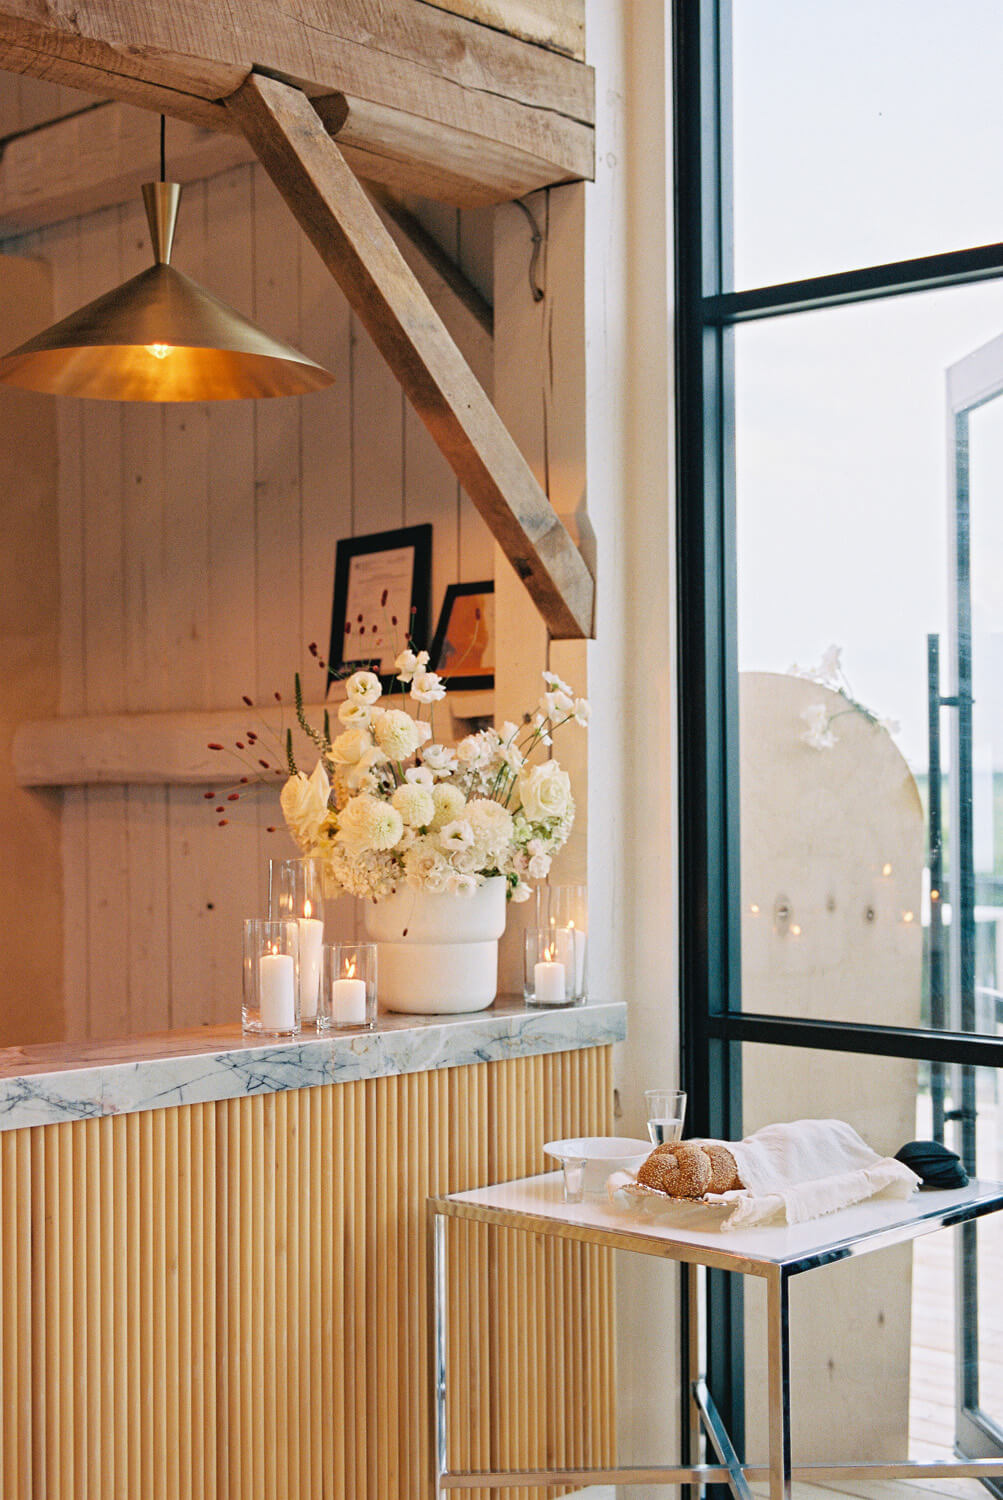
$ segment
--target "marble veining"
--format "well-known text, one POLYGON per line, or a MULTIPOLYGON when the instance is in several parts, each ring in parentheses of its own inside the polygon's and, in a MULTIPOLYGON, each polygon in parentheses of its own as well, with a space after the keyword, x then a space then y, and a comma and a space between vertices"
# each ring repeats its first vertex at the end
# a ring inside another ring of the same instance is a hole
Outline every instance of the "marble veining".
POLYGON ((239 1027, 220 1027, 98 1044, 60 1044, 0 1050, 0 1131, 291 1089, 603 1045, 624 1039, 627 1009, 623 1002, 593 1003, 569 1009, 540 1010, 512 1000, 500 1000, 488 1010, 472 1014, 429 1017, 381 1015, 375 1031, 310 1032, 289 1041, 264 1043, 243 1036, 239 1027))

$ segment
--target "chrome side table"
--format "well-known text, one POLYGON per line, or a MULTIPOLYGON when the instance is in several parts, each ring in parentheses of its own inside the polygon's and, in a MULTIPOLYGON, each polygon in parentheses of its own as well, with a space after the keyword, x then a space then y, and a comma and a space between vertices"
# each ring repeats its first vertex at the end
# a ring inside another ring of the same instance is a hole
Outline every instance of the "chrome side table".
POLYGON ((828 1484, 845 1479, 1003 1478, 1002 1460, 816 1464, 792 1468, 790 1394, 789 1292, 791 1278, 841 1260, 879 1251, 946 1227, 960 1225, 1003 1208, 1003 1184, 976 1180, 960 1190, 920 1192, 907 1201, 878 1198, 801 1226, 764 1227, 726 1232, 685 1227, 699 1221, 694 1210, 682 1207, 678 1219, 630 1217, 597 1197, 573 1204, 563 1202, 562 1174, 552 1173, 428 1201, 434 1483, 436 1500, 450 1490, 586 1484, 728 1484, 736 1500, 753 1500, 750 1483, 769 1480, 770 1500, 790 1500, 793 1478, 828 1484), (450 1217, 655 1256, 684 1265, 690 1334, 691 1443, 694 1454, 705 1432, 718 1463, 668 1467, 462 1472, 449 1470, 446 1434, 446 1232, 450 1217), (701 1266, 759 1277, 767 1284, 769 1459, 767 1467, 745 1465, 736 1451, 706 1385, 699 1363, 699 1280, 701 1266))

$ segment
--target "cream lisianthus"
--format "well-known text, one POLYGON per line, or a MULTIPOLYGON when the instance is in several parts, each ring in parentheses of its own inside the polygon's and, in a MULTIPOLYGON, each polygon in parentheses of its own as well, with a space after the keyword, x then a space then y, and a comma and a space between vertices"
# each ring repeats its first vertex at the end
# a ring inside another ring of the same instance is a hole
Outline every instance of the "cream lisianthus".
POLYGON ((398 680, 406 684, 411 682, 416 673, 421 672, 427 665, 429 661, 429 654, 426 650, 416 653, 409 649, 405 649, 397 657, 395 663, 395 669, 398 680))
POLYGON ((424 828, 431 824, 435 811, 432 793, 425 787, 419 784, 405 782, 396 788, 391 797, 391 804, 400 814, 405 825, 414 828, 424 828))
POLYGON ((434 778, 431 770, 424 765, 407 768, 405 774, 406 782, 427 788, 431 792, 434 785, 434 778))
POLYGON ((440 678, 436 673, 428 671, 419 671, 414 674, 411 682, 410 695, 415 701, 423 703, 430 703, 439 701, 445 697, 446 689, 440 678))
POLYGON ((296 843, 306 853, 318 839, 320 826, 327 816, 331 787, 323 762, 319 760, 310 776, 298 771, 286 781, 280 795, 280 803, 285 820, 296 843))
POLYGON ((336 839, 352 851, 384 851, 392 849, 400 840, 404 830, 403 820, 399 811, 389 803, 369 793, 363 792, 349 801, 339 816, 336 839))
POLYGON ((518 788, 522 808, 527 818, 534 823, 563 818, 571 806, 571 788, 569 775, 555 761, 548 761, 523 770, 518 779, 518 788))
POLYGON ((365 705, 371 705, 377 702, 382 694, 382 687, 379 679, 373 672, 367 670, 356 672, 346 680, 346 690, 349 700, 365 705))
POLYGON ((390 760, 398 763, 410 758, 418 748, 420 741, 420 731, 416 722, 411 716, 401 710, 390 710, 379 714, 374 723, 374 731, 377 744, 390 760))
POLYGON ((453 749, 436 743, 426 745, 422 757, 424 767, 429 770, 435 778, 444 778, 450 776, 458 769, 458 761, 456 753, 453 749))
POLYGON ((367 728, 372 720, 372 710, 368 705, 348 698, 338 709, 338 719, 347 728, 367 728))

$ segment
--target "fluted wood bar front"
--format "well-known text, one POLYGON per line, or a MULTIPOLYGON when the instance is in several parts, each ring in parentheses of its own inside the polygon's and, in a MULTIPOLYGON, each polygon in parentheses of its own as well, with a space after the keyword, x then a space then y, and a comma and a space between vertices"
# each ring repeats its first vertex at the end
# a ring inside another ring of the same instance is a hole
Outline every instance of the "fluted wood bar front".
MULTIPOLYGON (((541 1144, 555 1136, 609 1132, 612 1122, 611 1046, 573 1044, 569 1049, 248 1095, 3 1131, 0 1135, 0 1467, 4 1496, 25 1500, 287 1500, 394 1500, 431 1494, 428 1414, 425 1199, 543 1170, 541 1144)), ((602 1465, 613 1445, 612 1273, 607 1251, 460 1225, 450 1251, 452 1371, 469 1398, 452 1412, 451 1449, 471 1468, 602 1465)))

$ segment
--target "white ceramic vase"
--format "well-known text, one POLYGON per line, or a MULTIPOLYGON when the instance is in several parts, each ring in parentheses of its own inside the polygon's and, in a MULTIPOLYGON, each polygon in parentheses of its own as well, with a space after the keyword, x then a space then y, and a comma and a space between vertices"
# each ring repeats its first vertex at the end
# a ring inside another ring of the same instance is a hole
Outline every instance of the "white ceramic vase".
POLYGON ((501 876, 490 878, 470 896, 418 892, 406 886, 381 901, 364 904, 366 934, 378 944, 378 994, 380 1007, 396 1012, 422 1014, 452 1014, 481 1010, 491 1005, 497 993, 498 941, 504 931, 506 916, 506 880, 501 876))

